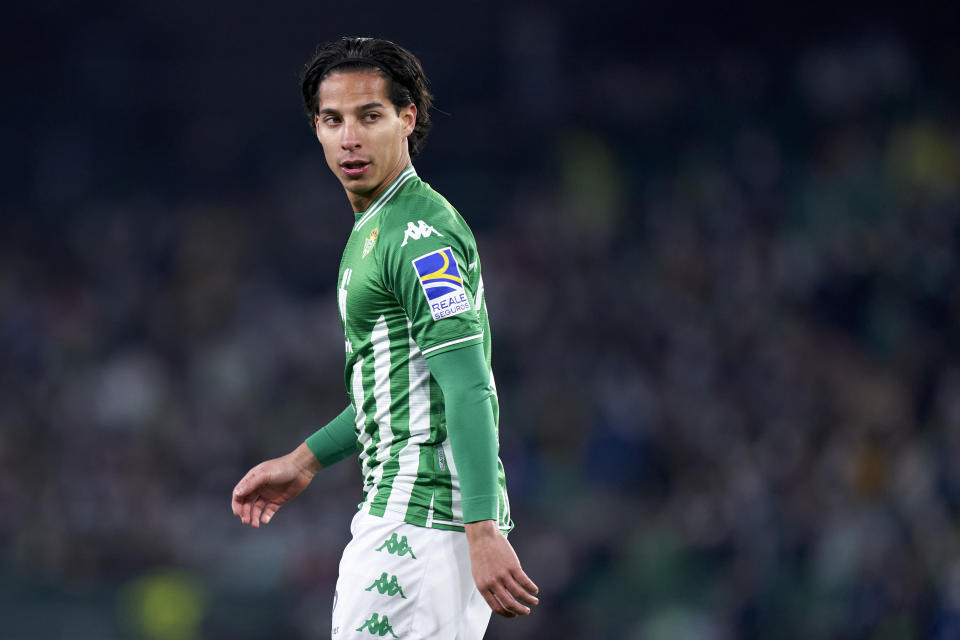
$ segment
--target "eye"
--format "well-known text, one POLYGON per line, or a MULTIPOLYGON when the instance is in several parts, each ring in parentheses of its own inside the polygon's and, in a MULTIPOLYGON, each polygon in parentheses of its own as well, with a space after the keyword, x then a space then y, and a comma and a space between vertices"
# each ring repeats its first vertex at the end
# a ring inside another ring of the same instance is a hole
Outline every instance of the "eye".
POLYGON ((379 119, 382 116, 377 112, 370 112, 363 114, 362 119, 367 122, 373 122, 379 119))
POLYGON ((332 115, 327 115, 323 117, 322 122, 327 125, 333 125, 338 124, 340 120, 339 117, 332 115))

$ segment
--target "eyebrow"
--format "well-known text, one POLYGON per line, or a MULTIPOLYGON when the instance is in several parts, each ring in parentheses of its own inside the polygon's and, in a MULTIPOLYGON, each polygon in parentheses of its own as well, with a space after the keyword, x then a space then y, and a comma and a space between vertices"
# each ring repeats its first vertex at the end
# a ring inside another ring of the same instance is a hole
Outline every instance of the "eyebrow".
MULTIPOLYGON (((379 102, 372 102, 360 106, 356 108, 356 112, 360 112, 376 108, 382 108, 385 106, 379 102)), ((330 108, 319 109, 318 114, 327 114, 336 115, 340 113, 338 110, 330 108)))

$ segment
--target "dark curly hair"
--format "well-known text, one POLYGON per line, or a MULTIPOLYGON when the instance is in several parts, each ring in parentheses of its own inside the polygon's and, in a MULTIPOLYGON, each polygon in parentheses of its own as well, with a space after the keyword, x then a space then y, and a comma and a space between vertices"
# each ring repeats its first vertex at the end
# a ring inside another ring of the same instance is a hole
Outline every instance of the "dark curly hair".
POLYGON ((333 71, 347 71, 365 69, 376 69, 387 79, 388 85, 387 89, 388 97, 397 111, 412 103, 417 107, 417 117, 414 130, 408 138, 410 156, 415 156, 422 148, 432 123, 429 113, 433 98, 427 88, 427 79, 419 61, 410 51, 390 41, 373 38, 345 37, 338 40, 321 44, 306 67, 301 79, 301 88, 306 112, 312 129, 314 125, 314 117, 319 114, 318 93, 320 84, 333 71))

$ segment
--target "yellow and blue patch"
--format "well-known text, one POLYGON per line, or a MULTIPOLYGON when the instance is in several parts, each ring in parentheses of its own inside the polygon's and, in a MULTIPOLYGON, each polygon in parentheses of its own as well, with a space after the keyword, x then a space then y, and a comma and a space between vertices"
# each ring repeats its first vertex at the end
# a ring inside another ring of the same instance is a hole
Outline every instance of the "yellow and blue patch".
POLYGON ((430 306, 430 310, 434 321, 457 315, 471 309, 469 298, 466 292, 461 271, 451 248, 447 247, 426 254, 412 261, 420 284, 430 306))

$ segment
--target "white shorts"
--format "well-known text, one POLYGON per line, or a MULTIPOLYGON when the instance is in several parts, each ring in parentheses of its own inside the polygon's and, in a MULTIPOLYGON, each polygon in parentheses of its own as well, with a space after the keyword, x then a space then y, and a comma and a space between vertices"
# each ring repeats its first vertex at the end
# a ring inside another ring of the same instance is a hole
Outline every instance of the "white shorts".
POLYGON ((360 510, 351 522, 352 539, 345 548, 340 564, 332 616, 332 640, 378 637, 402 639, 469 640, 482 638, 490 618, 491 610, 477 589, 471 573, 468 543, 465 533, 420 527, 374 516, 360 510))

